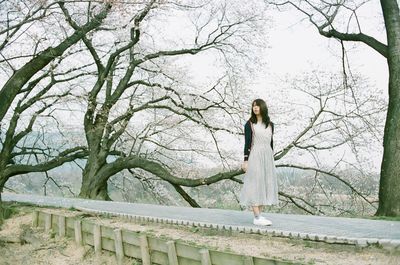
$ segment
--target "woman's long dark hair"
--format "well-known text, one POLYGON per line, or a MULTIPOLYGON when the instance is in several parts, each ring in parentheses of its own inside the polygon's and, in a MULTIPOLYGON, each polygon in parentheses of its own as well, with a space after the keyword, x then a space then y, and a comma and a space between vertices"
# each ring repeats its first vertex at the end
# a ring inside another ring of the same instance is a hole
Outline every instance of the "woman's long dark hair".
POLYGON ((268 127, 269 124, 272 123, 268 114, 268 109, 265 101, 261 99, 256 99, 252 102, 251 109, 251 114, 250 121, 253 123, 257 123, 257 119, 256 115, 253 110, 253 106, 255 105, 259 106, 262 119, 263 123, 268 127))

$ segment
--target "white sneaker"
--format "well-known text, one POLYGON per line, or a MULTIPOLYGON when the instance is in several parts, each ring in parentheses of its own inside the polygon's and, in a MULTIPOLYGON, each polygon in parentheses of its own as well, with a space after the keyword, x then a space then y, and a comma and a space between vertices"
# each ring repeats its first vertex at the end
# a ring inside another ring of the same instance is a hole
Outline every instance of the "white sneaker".
POLYGON ((272 225, 272 222, 264 217, 262 216, 261 216, 257 219, 258 218, 254 218, 253 223, 255 225, 260 225, 267 226, 272 225))

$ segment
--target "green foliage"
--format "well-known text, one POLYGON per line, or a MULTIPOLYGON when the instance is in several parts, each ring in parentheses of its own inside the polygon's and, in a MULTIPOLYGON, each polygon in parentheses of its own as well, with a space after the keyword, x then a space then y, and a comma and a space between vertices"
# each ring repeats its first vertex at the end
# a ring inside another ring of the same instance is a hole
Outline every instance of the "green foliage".
POLYGON ((55 238, 55 237, 57 233, 55 231, 51 230, 50 233, 50 238, 53 238, 51 239, 55 238))
POLYGON ((199 232, 199 227, 193 226, 194 227, 190 227, 189 231, 193 233, 195 233, 199 232))
POLYGON ((18 209, 19 205, 15 203, 1 202, 0 203, 0 229, 5 219, 7 219, 11 217, 19 212, 18 209))
POLYGON ((380 220, 395 221, 400 221, 400 216, 392 216, 394 217, 388 216, 372 216, 367 219, 380 220))

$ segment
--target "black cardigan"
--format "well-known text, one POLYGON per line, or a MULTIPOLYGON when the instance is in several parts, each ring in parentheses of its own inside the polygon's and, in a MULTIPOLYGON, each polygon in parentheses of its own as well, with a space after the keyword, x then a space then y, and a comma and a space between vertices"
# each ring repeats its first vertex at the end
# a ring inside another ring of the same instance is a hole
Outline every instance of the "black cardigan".
MULTIPOLYGON (((250 119, 248 120, 245 125, 244 128, 245 136, 244 155, 244 161, 247 161, 249 157, 253 142, 252 143, 253 134, 253 130, 250 119)), ((273 150, 273 139, 274 127, 274 123, 272 122, 270 122, 272 130, 271 141, 270 145, 273 150)))

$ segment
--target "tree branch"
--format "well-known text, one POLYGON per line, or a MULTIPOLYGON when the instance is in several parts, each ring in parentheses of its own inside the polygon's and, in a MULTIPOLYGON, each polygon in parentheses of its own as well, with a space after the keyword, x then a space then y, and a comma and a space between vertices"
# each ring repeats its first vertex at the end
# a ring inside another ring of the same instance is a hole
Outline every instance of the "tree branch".
POLYGON ((61 55, 66 50, 77 42, 90 31, 99 26, 106 17, 111 6, 110 4, 106 4, 103 10, 93 18, 93 20, 87 23, 55 47, 49 47, 37 56, 32 59, 18 70, 11 77, 0 90, 0 102, 3 102, 0 106, 0 120, 2 120, 12 103, 14 99, 26 82, 28 82, 30 78, 47 65, 55 58, 61 55))

